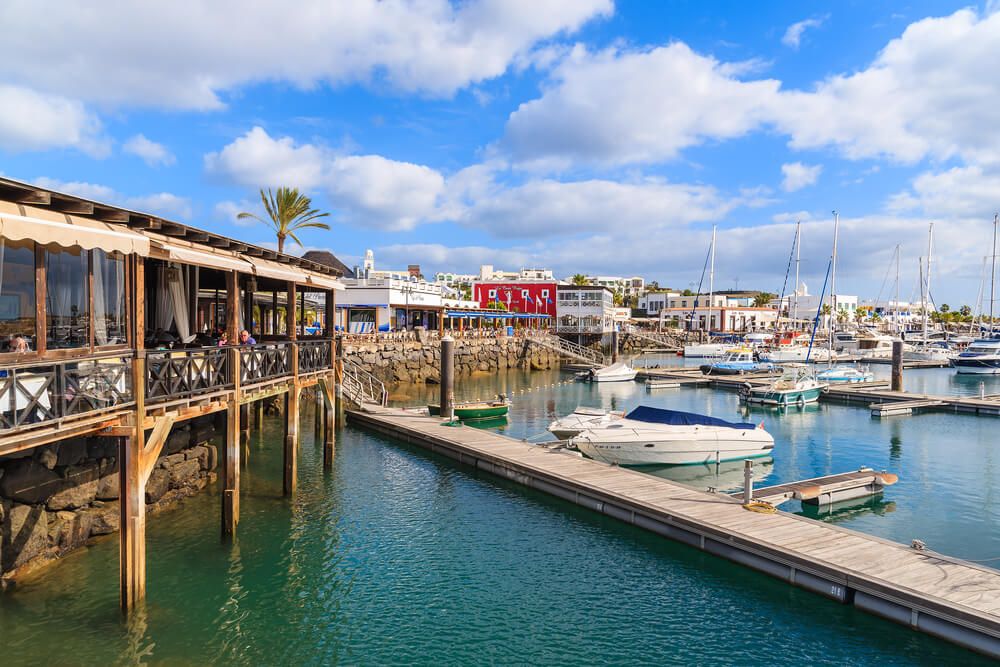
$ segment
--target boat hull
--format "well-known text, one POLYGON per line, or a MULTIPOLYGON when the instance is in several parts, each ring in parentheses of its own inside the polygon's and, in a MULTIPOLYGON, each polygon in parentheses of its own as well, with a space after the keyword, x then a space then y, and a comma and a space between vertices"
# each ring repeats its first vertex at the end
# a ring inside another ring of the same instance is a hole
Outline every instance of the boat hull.
MULTIPOLYGON (((509 409, 509 405, 500 405, 498 406, 484 406, 468 407, 456 406, 454 409, 455 418, 461 420, 491 419, 507 415, 509 409)), ((428 409, 430 416, 440 416, 440 405, 430 404, 428 409)))
POLYGON ((731 345, 704 343, 706 344, 696 344, 683 346, 683 356, 690 358, 720 357, 733 347, 731 345))
POLYGON ((819 386, 805 389, 773 390, 769 389, 758 389, 752 390, 747 400, 752 403, 759 403, 771 405, 792 405, 816 402, 825 387, 819 386))
POLYGON ((770 456, 774 446, 773 438, 761 429, 727 429, 697 428, 687 432, 663 433, 656 430, 633 431, 636 440, 626 440, 608 433, 606 429, 586 431, 570 441, 581 453, 596 460, 623 465, 691 465, 770 456), (733 431, 719 435, 718 431, 733 431))
POLYGON ((953 359, 951 362, 959 374, 978 374, 991 375, 1000 374, 1000 360, 978 360, 970 359, 966 360, 960 359, 953 359))

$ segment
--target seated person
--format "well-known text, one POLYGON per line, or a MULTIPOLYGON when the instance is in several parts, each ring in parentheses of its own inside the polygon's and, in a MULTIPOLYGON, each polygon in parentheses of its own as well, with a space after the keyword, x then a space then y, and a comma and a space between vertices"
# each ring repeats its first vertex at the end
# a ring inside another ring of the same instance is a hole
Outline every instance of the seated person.
POLYGON ((25 353, 30 351, 27 341, 23 336, 18 335, 12 338, 9 343, 9 351, 16 353, 25 353))
POLYGON ((218 346, 223 347, 229 345, 227 333, 223 331, 224 332, 220 332, 218 342, 218 346))
POLYGON ((250 335, 248 331, 244 329, 240 332, 239 336, 240 344, 243 345, 256 345, 256 340, 250 335))

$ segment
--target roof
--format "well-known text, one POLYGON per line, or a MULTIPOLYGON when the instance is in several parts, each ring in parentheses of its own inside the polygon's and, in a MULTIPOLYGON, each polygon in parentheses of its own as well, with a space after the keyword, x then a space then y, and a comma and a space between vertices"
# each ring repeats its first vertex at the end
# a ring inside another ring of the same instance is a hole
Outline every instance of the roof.
POLYGON ((254 257, 259 257, 292 266, 296 266, 318 273, 336 276, 344 273, 339 268, 312 260, 277 252, 271 249, 250 244, 154 215, 135 211, 33 185, 9 178, 0 177, 0 199, 62 214, 71 214, 78 219, 86 219, 127 227, 141 236, 147 232, 172 238, 183 239, 203 247, 208 253, 215 249, 227 250, 254 257))
POLYGON ((344 276, 352 275, 353 271, 349 267, 344 264, 329 251, 315 250, 311 250, 302 255, 303 259, 325 265, 338 271, 344 276))

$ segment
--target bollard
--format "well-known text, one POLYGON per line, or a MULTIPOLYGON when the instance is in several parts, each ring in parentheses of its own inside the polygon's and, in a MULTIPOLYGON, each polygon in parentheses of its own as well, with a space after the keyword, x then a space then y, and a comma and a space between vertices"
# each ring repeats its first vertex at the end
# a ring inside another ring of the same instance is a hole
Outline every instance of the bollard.
POLYGON ((893 341, 892 346, 892 364, 891 387, 891 391, 902 391, 903 354, 903 341, 893 341))
POLYGON ((750 458, 745 460, 744 475, 744 504, 749 504, 753 499, 753 481, 752 476, 753 462, 750 458))
POLYGON ((446 335, 441 339, 440 396, 440 415, 447 417, 452 415, 454 394, 454 350, 455 344, 454 340, 450 335, 446 335))
POLYGON ((979 398, 981 399, 985 399, 985 389, 984 382, 981 381, 979 387, 979 398))

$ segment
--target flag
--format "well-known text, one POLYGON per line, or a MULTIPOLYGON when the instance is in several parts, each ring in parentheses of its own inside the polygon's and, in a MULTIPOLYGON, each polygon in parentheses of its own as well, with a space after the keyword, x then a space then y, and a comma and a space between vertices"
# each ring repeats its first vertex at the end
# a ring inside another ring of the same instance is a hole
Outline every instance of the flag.
POLYGON ((546 299, 547 304, 552 304, 552 303, 551 299, 546 298, 548 299, 546 299))
POLYGON ((528 302, 533 303, 533 301, 530 295, 525 295, 525 300, 528 302))

